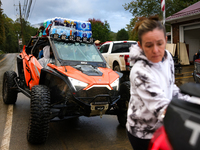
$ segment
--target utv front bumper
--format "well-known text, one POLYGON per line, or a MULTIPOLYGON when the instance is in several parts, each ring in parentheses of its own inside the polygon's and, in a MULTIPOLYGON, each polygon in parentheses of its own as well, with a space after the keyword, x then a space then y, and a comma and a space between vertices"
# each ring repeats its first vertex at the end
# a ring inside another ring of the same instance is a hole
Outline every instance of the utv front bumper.
POLYGON ((117 91, 107 89, 106 87, 100 87, 96 88, 92 88, 88 90, 82 90, 74 94, 74 100, 80 105, 84 108, 85 115, 88 116, 101 115, 107 113, 116 103, 120 98, 120 96, 117 91), (101 94, 104 93, 106 94, 101 94))

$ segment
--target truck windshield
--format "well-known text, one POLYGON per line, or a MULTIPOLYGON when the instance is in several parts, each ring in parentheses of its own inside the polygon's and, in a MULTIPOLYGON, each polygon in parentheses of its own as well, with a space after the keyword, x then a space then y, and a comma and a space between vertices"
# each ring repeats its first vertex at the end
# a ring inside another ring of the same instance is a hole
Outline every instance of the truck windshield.
POLYGON ((103 62, 103 60, 97 51, 93 44, 80 43, 78 42, 70 43, 59 41, 54 41, 55 46, 57 50, 59 56, 62 60, 77 61, 81 61, 98 62, 103 62))

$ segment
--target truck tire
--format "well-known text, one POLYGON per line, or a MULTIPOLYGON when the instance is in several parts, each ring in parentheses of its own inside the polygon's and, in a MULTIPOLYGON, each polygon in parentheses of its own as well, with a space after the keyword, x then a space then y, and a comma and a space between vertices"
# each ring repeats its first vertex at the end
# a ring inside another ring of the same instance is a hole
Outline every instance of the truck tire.
POLYGON ((48 135, 49 131, 50 113, 50 93, 49 88, 43 85, 37 85, 32 88, 31 95, 30 113, 30 117, 27 134, 27 141, 33 144, 41 144, 46 142, 48 135))
POLYGON ((125 127, 127 120, 127 115, 128 105, 130 98, 130 81, 125 81, 127 82, 123 82, 120 86, 120 92, 119 92, 121 96, 120 100, 117 102, 118 108, 117 116, 119 124, 123 127, 125 127))
POLYGON ((17 75, 16 72, 12 71, 6 71, 4 74, 3 79, 3 83, 2 94, 3 100, 5 104, 15 104, 17 99, 17 95, 19 93, 15 90, 11 88, 14 87, 15 83, 14 78, 18 76, 17 75))
POLYGON ((120 72, 121 70, 120 71, 120 66, 119 65, 115 65, 113 69, 115 71, 116 71, 120 72))

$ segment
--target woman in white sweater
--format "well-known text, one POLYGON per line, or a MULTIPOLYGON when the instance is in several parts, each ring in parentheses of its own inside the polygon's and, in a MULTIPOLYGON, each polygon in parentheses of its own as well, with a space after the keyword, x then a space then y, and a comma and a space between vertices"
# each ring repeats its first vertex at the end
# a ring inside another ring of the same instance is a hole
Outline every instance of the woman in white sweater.
POLYGON ((138 39, 139 37, 138 45, 132 45, 130 48, 130 53, 131 63, 134 64, 131 70, 130 74, 130 78, 131 86, 130 90, 131 98, 130 96, 129 106, 127 114, 127 122, 126 126, 130 142, 134 150, 147 150, 149 142, 155 130, 159 128, 162 124, 162 117, 171 99, 175 96, 180 97, 185 99, 190 98, 179 93, 179 88, 174 84, 175 80, 174 75, 174 63, 171 54, 165 49, 167 41, 167 38, 164 26, 161 23, 158 19, 158 17, 151 17, 149 18, 143 18, 135 27, 138 32, 138 39))

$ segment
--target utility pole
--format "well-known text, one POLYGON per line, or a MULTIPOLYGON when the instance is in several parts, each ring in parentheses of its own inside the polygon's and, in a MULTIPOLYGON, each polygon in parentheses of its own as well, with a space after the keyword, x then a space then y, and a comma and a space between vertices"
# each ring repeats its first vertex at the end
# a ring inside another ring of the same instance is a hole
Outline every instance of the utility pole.
POLYGON ((22 21, 21 9, 21 5, 19 1, 19 6, 20 16, 21 30, 22 44, 23 46, 24 44, 23 31, 22 32, 23 28, 22 21))

